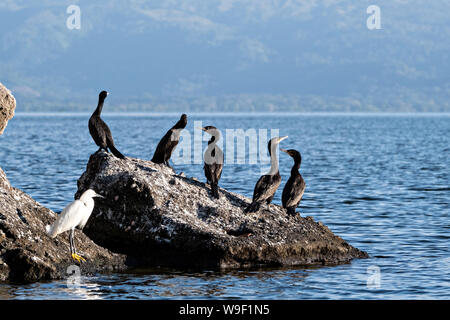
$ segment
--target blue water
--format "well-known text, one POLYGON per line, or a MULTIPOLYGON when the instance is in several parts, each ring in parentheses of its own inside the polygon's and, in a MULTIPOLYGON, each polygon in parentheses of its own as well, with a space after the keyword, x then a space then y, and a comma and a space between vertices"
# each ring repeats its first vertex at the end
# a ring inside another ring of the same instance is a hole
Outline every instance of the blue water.
MULTIPOLYGON (((450 227, 449 220, 450 170, 450 115, 202 115, 189 115, 188 130, 193 137, 194 121, 202 120, 202 125, 214 125, 225 133, 225 129, 279 129, 279 134, 289 136, 280 147, 300 149, 303 159, 301 170, 308 186, 300 207, 301 214, 322 222, 352 245, 368 252, 371 258, 333 267, 249 270, 221 272, 211 270, 187 271, 160 269, 140 270, 117 274, 102 274, 82 278, 79 287, 71 288, 64 280, 26 285, 0 284, 0 298, 28 299, 32 298, 153 299, 182 298, 301 299, 450 299, 450 227)), ((58 212, 73 199, 77 180, 84 171, 90 154, 98 150, 88 133, 87 124, 89 115, 18 115, 9 124, 0 141, 0 164, 13 185, 22 189, 44 205, 58 212)), ((105 115, 119 150, 129 156, 150 159, 158 140, 180 115, 105 115)), ((226 164, 220 184, 226 189, 251 197, 254 185, 261 172, 259 164, 226 164)), ((279 169, 284 180, 273 202, 280 203, 281 190, 289 175, 292 159, 281 153, 279 169)), ((175 169, 204 180, 201 164, 174 164, 175 169)))

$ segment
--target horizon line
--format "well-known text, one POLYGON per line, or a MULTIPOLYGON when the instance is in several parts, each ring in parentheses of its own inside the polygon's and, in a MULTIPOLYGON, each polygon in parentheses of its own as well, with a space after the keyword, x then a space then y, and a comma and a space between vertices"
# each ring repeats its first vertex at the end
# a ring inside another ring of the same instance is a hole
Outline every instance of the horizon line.
MULTIPOLYGON (((345 112, 335 111, 320 111, 314 112, 310 111, 306 112, 206 112, 208 111, 200 112, 192 112, 190 113, 185 111, 175 112, 125 112, 105 112, 101 115, 108 116, 177 116, 183 113, 193 116, 203 115, 226 116, 264 116, 268 115, 287 116, 297 115, 300 116, 325 116, 330 115, 361 116, 403 116, 407 115, 416 116, 437 116, 439 115, 450 116, 450 112, 416 112, 418 111, 410 112, 380 112, 376 111, 368 112, 353 112, 349 111, 345 112)), ((92 112, 79 112, 81 113, 71 112, 46 111, 42 112, 15 112, 14 116, 90 116, 92 112)))

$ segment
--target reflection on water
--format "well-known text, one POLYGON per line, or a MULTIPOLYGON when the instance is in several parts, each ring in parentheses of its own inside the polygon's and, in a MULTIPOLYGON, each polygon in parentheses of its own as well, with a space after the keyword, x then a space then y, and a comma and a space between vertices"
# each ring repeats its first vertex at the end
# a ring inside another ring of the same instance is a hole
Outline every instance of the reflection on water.
MULTIPOLYGON (((195 120, 202 120, 204 125, 214 125, 220 129, 280 129, 280 135, 289 135, 288 139, 282 142, 282 147, 300 149, 303 160, 301 170, 308 186, 300 209, 303 216, 312 216, 353 245, 369 253, 370 259, 354 261, 346 265, 318 268, 271 269, 221 272, 213 271, 179 271, 163 269, 139 270, 130 273, 106 274, 82 278, 79 288, 68 288, 65 280, 27 285, 0 285, 0 298, 8 298, 145 299, 174 298, 345 299, 410 299, 449 298, 449 201, 450 179, 448 171, 450 119, 448 115, 421 116, 415 115, 391 116, 308 115, 230 116, 195 115, 189 117, 188 130, 193 131, 195 120), (380 288, 372 289, 367 286, 368 272, 374 265, 380 268, 380 288)), ((13 185, 22 189, 44 205, 58 212, 72 199, 76 189, 76 182, 85 169, 90 154, 98 150, 88 133, 87 124, 89 115, 75 116, 35 116, 17 115, 0 138, 0 164, 13 185)), ((157 142, 170 126, 178 119, 179 115, 146 115, 134 116, 104 115, 112 130, 118 149, 126 155, 150 160, 157 142)), ((224 188, 251 197, 254 185, 261 172, 259 165, 236 164, 224 166, 221 184, 224 188)), ((273 202, 280 203, 281 190, 289 175, 293 159, 280 154, 280 172, 284 180, 273 202)), ((177 170, 204 180, 201 164, 175 165, 177 170)))

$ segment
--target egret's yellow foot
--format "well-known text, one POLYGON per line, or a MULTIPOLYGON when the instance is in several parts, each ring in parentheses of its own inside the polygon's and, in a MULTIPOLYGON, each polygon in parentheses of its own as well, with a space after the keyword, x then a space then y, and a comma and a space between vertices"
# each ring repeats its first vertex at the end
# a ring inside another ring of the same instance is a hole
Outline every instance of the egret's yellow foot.
POLYGON ((77 261, 78 261, 78 263, 86 262, 86 259, 79 255, 75 253, 72 253, 72 258, 77 261))

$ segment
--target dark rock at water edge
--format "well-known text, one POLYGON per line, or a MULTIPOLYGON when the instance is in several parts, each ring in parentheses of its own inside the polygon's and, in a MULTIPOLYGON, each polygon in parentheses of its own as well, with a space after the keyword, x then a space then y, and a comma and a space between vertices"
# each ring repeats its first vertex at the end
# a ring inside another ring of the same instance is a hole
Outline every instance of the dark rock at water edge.
MULTIPOLYGON (((44 207, 20 190, 11 186, 3 170, 0 167, 0 281, 32 282, 40 280, 61 279, 73 274, 67 272, 69 266, 74 265, 70 253, 67 233, 61 235, 52 240, 45 232, 45 225, 53 223, 56 217, 55 213, 44 207)), ((82 265, 79 270, 81 274, 89 274, 101 271, 118 270, 126 268, 125 261, 125 256, 112 253, 106 249, 99 247, 80 231, 76 231, 75 244, 81 253, 88 259, 88 263, 82 265)), ((0 83, 0 134, 2 134, 8 122, 14 115, 16 102, 11 92, 0 83)))
POLYGON ((242 211, 250 203, 250 199, 220 188, 221 198, 217 200, 211 197, 209 186, 194 179, 175 174, 170 168, 147 161, 129 158, 119 159, 103 151, 99 151, 90 157, 86 172, 79 179, 77 197, 88 188, 92 188, 107 198, 97 200, 93 213, 84 231, 96 243, 115 252, 126 254, 136 265, 182 267, 207 267, 230 268, 262 266, 332 265, 349 262, 352 258, 368 258, 367 253, 353 247, 339 237, 335 235, 324 225, 316 222, 310 217, 289 217, 279 205, 262 206, 259 213, 246 214, 242 211))
MULTIPOLYGON (((195 179, 177 175, 169 168, 138 159, 119 159, 100 150, 91 156, 86 171, 78 181, 78 194, 90 187, 104 195, 107 199, 97 199, 93 214, 83 232, 75 230, 75 245, 80 253, 89 260, 80 266, 81 274, 123 270, 131 265, 201 267, 284 266, 345 263, 354 258, 366 258, 368 254, 353 247, 335 235, 326 227, 310 218, 288 217, 281 207, 274 205, 266 206, 258 213, 246 215, 242 212, 251 199, 221 189, 222 197, 218 200, 211 198, 209 187, 195 179)), ((63 279, 73 274, 67 268, 74 265, 69 252, 68 233, 60 235, 55 239, 49 238, 45 232, 45 225, 53 223, 56 217, 54 212, 44 207, 22 191, 11 186, 4 173, 0 168, 0 281, 32 282, 42 280, 63 279)), ((16 102, 11 93, 0 82, 0 135, 14 114, 16 102)))
MULTIPOLYGON (((45 225, 53 222, 56 217, 55 213, 44 207, 20 190, 12 187, 0 168, 0 281, 25 282, 32 282, 42 280, 63 279, 73 274, 68 272, 68 267, 75 264, 71 258, 69 250, 68 234, 65 233, 52 240, 45 232, 45 225)), ((89 261, 79 267, 81 275, 92 274, 102 271, 111 271, 125 269, 125 256, 112 253, 108 250, 98 246, 80 231, 76 230, 75 244, 78 249, 89 261)))

